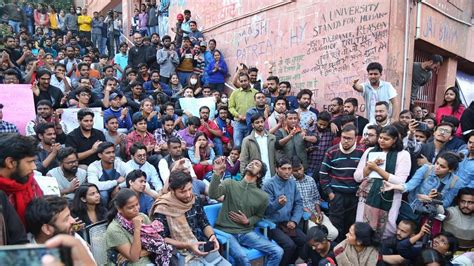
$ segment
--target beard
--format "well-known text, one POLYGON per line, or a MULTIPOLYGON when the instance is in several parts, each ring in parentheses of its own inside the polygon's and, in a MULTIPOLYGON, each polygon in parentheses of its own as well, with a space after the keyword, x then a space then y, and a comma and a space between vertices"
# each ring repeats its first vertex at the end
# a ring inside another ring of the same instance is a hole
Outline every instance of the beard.
POLYGON ((308 103, 299 103, 299 107, 303 109, 307 109, 308 108, 310 104, 308 103))
POLYGON ((62 234, 70 235, 74 235, 74 233, 72 229, 72 226, 67 229, 68 230, 63 230, 59 229, 56 225, 53 225, 54 231, 53 236, 59 235, 62 234))
POLYGON ((379 116, 375 116, 375 120, 378 122, 382 122, 386 120, 387 118, 388 117, 379 116))
POLYGON ((77 173, 78 169, 77 165, 76 167, 74 167, 70 169, 62 168, 64 169, 62 169, 65 174, 74 175, 77 173))
POLYGON ((22 184, 26 184, 28 182, 30 174, 22 175, 19 168, 18 169, 18 165, 17 167, 13 173, 11 174, 10 178, 14 180, 18 183, 22 184))

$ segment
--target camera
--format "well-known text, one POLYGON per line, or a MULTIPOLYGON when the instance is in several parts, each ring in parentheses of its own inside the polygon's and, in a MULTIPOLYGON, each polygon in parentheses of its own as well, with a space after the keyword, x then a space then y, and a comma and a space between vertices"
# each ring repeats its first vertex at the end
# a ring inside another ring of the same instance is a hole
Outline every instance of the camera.
POLYGON ((436 219, 440 221, 442 221, 445 219, 445 215, 441 214, 438 213, 437 209, 437 205, 443 205, 443 204, 441 196, 440 194, 437 198, 433 199, 429 202, 421 202, 421 204, 415 206, 414 210, 415 214, 422 216, 428 217, 430 219, 436 219))
MULTIPOLYGON (((437 194, 439 195, 435 198, 428 202, 418 202, 421 204, 415 205, 414 212, 419 215, 427 218, 427 222, 429 226, 432 226, 433 222, 434 219, 438 220, 442 222, 446 217, 445 215, 438 213, 437 206, 438 205, 443 205, 442 198, 442 194, 437 194)), ((423 248, 429 247, 430 243, 430 234, 429 236, 428 234, 423 236, 422 243, 423 248)))

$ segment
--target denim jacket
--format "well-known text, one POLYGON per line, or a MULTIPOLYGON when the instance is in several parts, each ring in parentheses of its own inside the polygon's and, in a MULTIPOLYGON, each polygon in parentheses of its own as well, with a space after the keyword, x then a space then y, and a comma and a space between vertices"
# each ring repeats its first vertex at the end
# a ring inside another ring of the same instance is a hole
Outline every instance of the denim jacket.
POLYGON ((293 179, 284 180, 277 175, 274 175, 271 179, 264 183, 263 189, 269 196, 269 204, 267 208, 265 213, 265 217, 275 223, 285 222, 292 221, 298 224, 303 216, 303 202, 299 191, 296 185, 296 181, 293 179), (285 205, 281 205, 277 202, 280 195, 284 195, 287 197, 287 201, 285 205))
POLYGON ((451 204, 455 196, 457 195, 458 191, 463 185, 463 183, 461 179, 452 173, 447 175, 441 179, 435 175, 434 166, 426 164, 418 169, 411 179, 404 185, 405 189, 404 192, 409 192, 408 199, 411 205, 417 198, 417 194, 421 194, 428 195, 432 189, 438 189, 441 183, 445 184, 441 191, 443 206, 447 209, 451 204), (428 175, 427 171, 430 171, 428 175))

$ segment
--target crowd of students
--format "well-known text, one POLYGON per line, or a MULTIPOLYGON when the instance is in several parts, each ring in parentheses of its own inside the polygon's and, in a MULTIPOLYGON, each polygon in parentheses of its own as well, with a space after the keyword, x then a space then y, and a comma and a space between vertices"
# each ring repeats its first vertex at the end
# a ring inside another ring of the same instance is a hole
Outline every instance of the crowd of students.
MULTIPOLYGON (((368 82, 347 84, 364 98, 365 116, 360 115, 357 98, 331 98, 328 110, 317 110, 323 103, 313 97, 312 91, 303 89, 293 94, 290 82, 281 80, 270 71, 263 81, 259 79, 259 69, 244 64, 228 67, 215 39, 206 40, 188 9, 178 15, 176 25, 169 30, 161 24, 170 2, 152 3, 136 9, 132 25, 132 44, 108 37, 108 28, 117 37, 122 35, 119 13, 88 15, 85 8, 77 15, 73 7, 67 15, 43 4, 33 10, 30 4, 19 6, 15 1, 4 7, 14 13, 3 13, 5 32, 0 61, 0 84, 31 84, 36 112, 20 135, 17 126, 1 113, 5 103, 0 103, 0 233, 0 244, 46 243, 50 246, 62 244, 74 247, 73 258, 78 264, 95 264, 95 260, 81 236, 85 227, 106 220, 108 225, 105 237, 108 263, 118 265, 177 264, 196 265, 250 265, 247 249, 255 249, 265 255, 265 265, 472 265, 474 241, 474 127, 473 123, 474 103, 464 107, 457 87, 446 88, 443 103, 432 112, 419 105, 413 95, 411 109, 396 113, 399 107, 397 92, 389 81, 382 81, 383 65, 374 61, 367 66, 368 82), (36 180, 43 176, 56 178, 60 195, 45 195, 36 180), (213 99, 213 106, 200 105, 198 114, 181 107, 185 98, 213 99), (68 128, 61 118, 67 108, 77 108, 78 128, 68 128), (207 217, 203 206, 221 204, 218 217, 207 217), (263 219, 275 224, 265 236, 256 231, 263 219), (95 129, 94 119, 99 114, 90 108, 100 108, 104 130, 95 129), (29 9, 45 23, 28 23, 29 9), (64 14, 65 26, 58 25, 64 14), (222 246, 224 238, 229 254, 222 246)), ((435 54, 431 59, 414 65, 414 86, 422 86, 442 64, 443 57, 435 54)))

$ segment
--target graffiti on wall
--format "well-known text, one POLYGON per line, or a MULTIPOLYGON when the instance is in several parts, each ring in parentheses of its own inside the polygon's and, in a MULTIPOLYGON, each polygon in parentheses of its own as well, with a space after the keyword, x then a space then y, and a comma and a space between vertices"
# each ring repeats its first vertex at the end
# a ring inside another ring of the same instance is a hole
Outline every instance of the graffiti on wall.
MULTIPOLYGON (((302 89, 309 89, 313 91, 315 99, 321 107, 334 97, 338 96, 343 98, 356 97, 363 103, 359 94, 352 90, 351 85, 354 79, 364 80, 366 76, 365 68, 368 63, 377 61, 386 66, 389 34, 389 17, 390 1, 370 0, 345 1, 341 0, 329 1, 298 1, 246 17, 245 14, 254 10, 255 2, 248 0, 226 0, 221 4, 216 2, 212 8, 196 5, 190 2, 186 7, 192 9, 194 13, 206 13, 198 17, 209 27, 237 16, 242 18, 206 33, 208 39, 213 38, 217 40, 217 48, 223 51, 226 61, 232 71, 240 63, 244 63, 248 66, 258 66, 261 77, 265 79, 270 65, 272 66, 273 74, 292 83, 292 95, 302 89), (222 12, 227 12, 223 20, 219 20, 222 12)), ((274 4, 272 0, 263 0, 257 3, 261 6, 274 4)))

